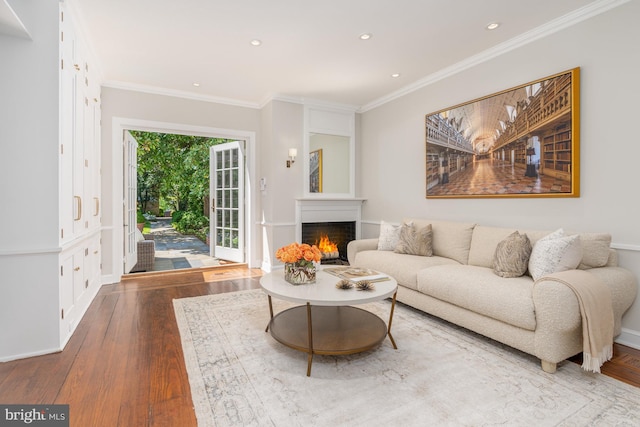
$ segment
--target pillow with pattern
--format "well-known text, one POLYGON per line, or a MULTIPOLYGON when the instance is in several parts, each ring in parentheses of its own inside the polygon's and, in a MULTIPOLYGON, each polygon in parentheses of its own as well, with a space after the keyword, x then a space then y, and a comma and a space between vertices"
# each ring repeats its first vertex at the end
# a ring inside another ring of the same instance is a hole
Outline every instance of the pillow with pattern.
POLYGON ((528 237, 526 234, 520 234, 517 230, 499 242, 494 253, 493 266, 493 270, 496 275, 507 278, 523 276, 527 271, 529 260, 532 250, 532 246, 528 237))
POLYGON ((582 257, 582 250, 579 235, 566 236, 563 229, 560 229, 538 240, 533 247, 529 262, 529 272, 535 281, 547 274, 569 270, 577 268, 581 261, 582 257))
POLYGON ((397 245, 399 240, 400 230, 400 226, 395 226, 391 224, 381 220, 380 231, 378 241, 378 245, 377 249, 381 251, 393 251, 397 245))
POLYGON ((424 227, 418 228, 412 223, 403 223, 400 227, 399 241, 393 252, 403 254, 407 254, 425 256, 433 256, 432 241, 432 227, 430 223, 424 227))

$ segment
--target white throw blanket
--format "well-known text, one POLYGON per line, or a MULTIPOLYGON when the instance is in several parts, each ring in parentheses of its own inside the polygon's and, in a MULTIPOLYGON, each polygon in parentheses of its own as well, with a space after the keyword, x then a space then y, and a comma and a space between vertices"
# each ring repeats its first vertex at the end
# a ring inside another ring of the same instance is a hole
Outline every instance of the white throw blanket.
POLYGON ((600 373, 600 366, 613 357, 613 341, 614 319, 610 290, 600 279, 584 270, 569 270, 544 277, 538 280, 553 281, 564 284, 574 292, 579 304, 582 323, 583 341, 583 361, 582 368, 588 371, 600 373))

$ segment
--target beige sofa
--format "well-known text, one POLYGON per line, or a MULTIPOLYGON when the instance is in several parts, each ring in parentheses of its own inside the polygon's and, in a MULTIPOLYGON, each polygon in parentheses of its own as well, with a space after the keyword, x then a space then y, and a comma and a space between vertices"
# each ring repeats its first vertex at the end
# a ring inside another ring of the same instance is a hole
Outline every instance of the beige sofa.
MULTIPOLYGON (((609 247, 611 236, 603 234, 581 234, 582 261, 575 271, 548 274, 534 282, 528 273, 521 277, 503 278, 493 272, 492 265, 496 246, 516 229, 490 227, 467 223, 406 219, 419 227, 431 224, 433 256, 402 255, 389 250, 378 250, 378 239, 353 240, 348 246, 348 259, 352 266, 377 270, 393 276, 399 283, 397 300, 403 303, 481 334, 539 358, 545 372, 555 372, 557 363, 583 351, 583 342, 580 311, 576 294, 561 281, 582 279, 599 280, 610 288, 614 317, 614 337, 621 333, 621 317, 634 301, 637 291, 637 282, 632 273, 618 266, 616 251, 609 247)), ((532 245, 551 231, 517 230, 528 235, 532 245)))

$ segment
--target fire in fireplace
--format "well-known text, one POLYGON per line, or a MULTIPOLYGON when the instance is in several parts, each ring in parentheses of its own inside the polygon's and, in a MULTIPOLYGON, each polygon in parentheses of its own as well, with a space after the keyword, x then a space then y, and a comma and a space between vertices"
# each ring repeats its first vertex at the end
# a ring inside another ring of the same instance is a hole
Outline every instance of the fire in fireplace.
POLYGON ((302 223, 302 243, 315 244, 322 251, 322 264, 348 264, 347 259, 347 245, 350 241, 355 239, 355 221, 350 221, 346 222, 326 222, 302 223))
POLYGON ((339 258, 339 251, 337 245, 328 238, 328 235, 324 234, 326 235, 321 236, 320 240, 315 243, 322 253, 322 259, 334 259, 339 258))

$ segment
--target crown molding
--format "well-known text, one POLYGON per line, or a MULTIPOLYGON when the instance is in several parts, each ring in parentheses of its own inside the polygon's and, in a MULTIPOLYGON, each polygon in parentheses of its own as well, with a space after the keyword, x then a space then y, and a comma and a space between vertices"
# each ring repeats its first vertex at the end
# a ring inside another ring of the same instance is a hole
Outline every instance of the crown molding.
POLYGON ((137 84, 126 82, 109 80, 102 83, 102 86, 116 89, 141 92, 158 95, 174 97, 193 100, 227 105, 254 109, 258 109, 262 108, 260 104, 228 98, 227 98, 196 94, 191 92, 170 89, 153 86, 137 84))
POLYGON ((261 108, 270 102, 275 101, 279 101, 293 103, 297 104, 344 111, 351 112, 357 112, 360 107, 356 105, 338 103, 325 101, 317 99, 300 97, 276 94, 269 97, 262 103, 260 105, 261 108))
POLYGON ((29 32, 19 16, 17 14, 7 0, 0 0, 0 34, 31 40, 32 38, 29 32))
POLYGON ((518 48, 598 15, 624 4, 632 0, 599 0, 553 20, 513 38, 450 66, 442 69, 398 90, 377 99, 360 107, 358 112, 363 113, 430 85, 518 48))

